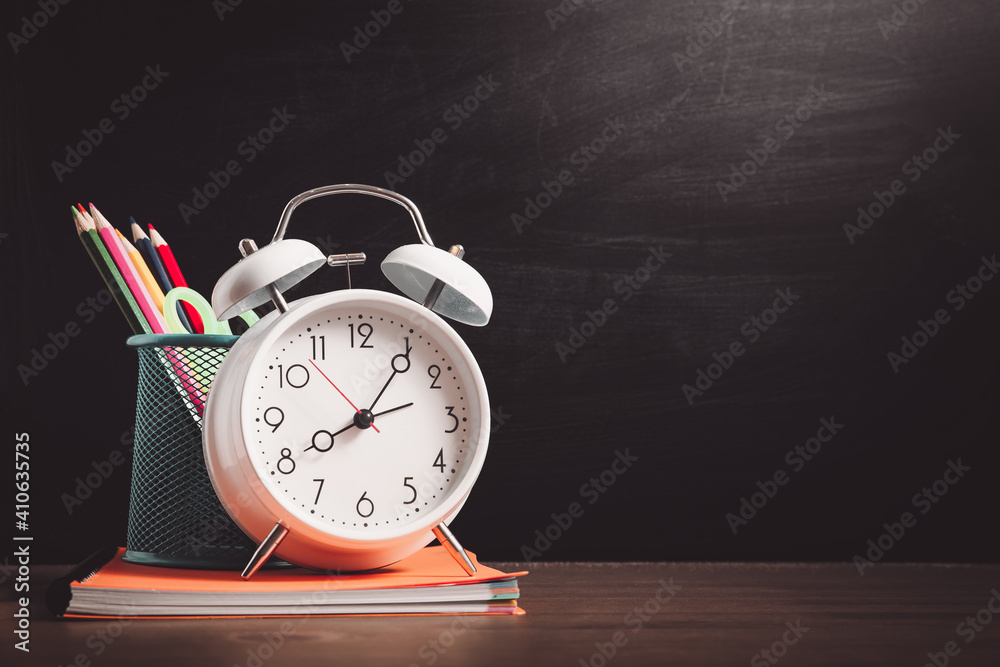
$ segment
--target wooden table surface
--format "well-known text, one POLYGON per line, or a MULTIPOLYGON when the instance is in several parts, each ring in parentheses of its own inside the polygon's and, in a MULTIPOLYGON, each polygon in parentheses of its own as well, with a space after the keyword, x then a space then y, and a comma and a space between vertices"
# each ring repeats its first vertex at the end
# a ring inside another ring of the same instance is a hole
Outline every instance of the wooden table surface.
MULTIPOLYGON (((988 603, 1000 585, 1000 565, 874 565, 861 578, 853 564, 719 563, 493 563, 503 571, 531 570, 521 581, 523 617, 438 616, 167 621, 60 621, 49 615, 41 602, 45 585, 68 568, 43 565, 32 570, 31 656, 14 650, 10 631, 3 632, 3 665, 198 665, 259 667, 263 665, 594 665, 907 665, 918 667, 929 663, 928 652, 939 653, 938 662, 963 667, 1000 664, 1000 619, 994 624, 988 603), (944 654, 947 642, 955 642, 952 658, 944 654), (965 618, 979 614, 977 625, 965 625, 965 618)), ((11 587, 3 587, 3 625, 10 627, 14 605, 11 587)), ((1000 611, 999 592, 992 607, 1000 611)))

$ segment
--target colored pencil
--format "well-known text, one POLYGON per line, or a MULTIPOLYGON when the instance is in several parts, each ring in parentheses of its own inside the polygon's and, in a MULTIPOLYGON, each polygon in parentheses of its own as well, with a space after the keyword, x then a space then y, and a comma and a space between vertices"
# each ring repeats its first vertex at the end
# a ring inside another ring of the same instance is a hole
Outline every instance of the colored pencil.
POLYGON ((88 215, 83 215, 76 208, 71 206, 74 220, 79 237, 88 254, 100 273, 112 295, 125 316, 133 333, 153 333, 150 328, 118 269, 97 233, 92 218, 88 215))
POLYGON ((116 229, 117 234, 129 259, 135 268, 139 276, 150 295, 156 307, 162 314, 164 303, 164 294, 139 252, 127 239, 120 231, 116 229))
MULTIPOLYGON (((149 228, 150 238, 175 286, 180 287, 187 287, 188 285, 169 246, 155 228, 150 223, 149 228)), ((195 333, 204 333, 204 326, 201 318, 191 304, 183 303, 189 318, 195 329, 195 333)))
POLYGON ((126 255, 123 247, 114 229, 94 205, 90 203, 90 212, 95 222, 96 227, 110 255, 115 262, 123 276, 128 287, 139 306, 153 333, 167 333, 166 325, 162 315, 153 302, 151 297, 133 265, 126 255))
MULTIPOLYGON (((164 293, 168 292, 175 287, 151 241, 139 224, 135 221, 134 217, 130 217, 133 239, 146 261, 148 267, 153 271, 159 282, 164 293)), ((186 314, 182 304, 177 304, 176 309, 181 324, 190 332, 194 333, 195 329, 186 314)))

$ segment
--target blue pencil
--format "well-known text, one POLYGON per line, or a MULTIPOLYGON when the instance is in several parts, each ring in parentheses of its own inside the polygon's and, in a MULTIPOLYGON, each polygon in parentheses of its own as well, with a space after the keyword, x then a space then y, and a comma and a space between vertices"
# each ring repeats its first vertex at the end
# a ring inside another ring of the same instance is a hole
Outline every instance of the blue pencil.
MULTIPOLYGON (((141 228, 134 218, 130 216, 133 238, 137 246, 162 287, 164 294, 170 291, 174 286, 151 241, 141 228)), ((184 327, 190 332, 195 331, 180 302, 176 305, 179 318, 184 327)))

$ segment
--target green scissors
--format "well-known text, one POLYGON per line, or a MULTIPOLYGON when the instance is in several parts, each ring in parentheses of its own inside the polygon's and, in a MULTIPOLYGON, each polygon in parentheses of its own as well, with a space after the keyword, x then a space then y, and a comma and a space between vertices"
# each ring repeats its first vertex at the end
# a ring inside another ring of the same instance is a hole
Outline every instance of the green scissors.
MULTIPOLYGON (((210 304, 202 295, 188 287, 175 287, 165 295, 163 312, 168 331, 172 333, 189 333, 181 322, 177 313, 177 302, 185 302, 194 308, 202 320, 205 334, 232 335, 232 331, 227 321, 218 322, 210 304)), ((259 317, 251 310, 243 313, 239 316, 250 326, 258 321, 259 317)))

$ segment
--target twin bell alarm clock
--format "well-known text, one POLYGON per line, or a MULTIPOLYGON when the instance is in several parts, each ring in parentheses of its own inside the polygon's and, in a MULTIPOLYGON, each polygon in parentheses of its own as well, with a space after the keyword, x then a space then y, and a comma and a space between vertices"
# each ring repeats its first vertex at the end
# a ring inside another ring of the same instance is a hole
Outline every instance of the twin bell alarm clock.
POLYGON ((327 570, 364 570, 392 564, 437 539, 471 576, 475 566, 448 527, 470 494, 486 456, 490 426, 488 394, 481 370, 467 345, 443 318, 481 327, 489 321, 494 300, 484 278, 464 261, 461 245, 446 251, 435 247, 415 204, 395 192, 371 186, 347 184, 322 187, 298 195, 286 205, 272 241, 261 249, 249 238, 239 243, 243 258, 218 280, 211 302, 220 322, 271 301, 277 308, 251 327, 233 346, 213 381, 204 417, 203 446, 208 473, 216 493, 234 522, 259 546, 241 576, 249 579, 272 554, 298 566, 327 570), (377 290, 351 288, 310 296, 288 303, 281 293, 323 266, 348 266, 365 260, 364 253, 326 256, 310 242, 284 238, 294 210, 309 199, 346 192, 384 198, 408 209, 421 243, 396 248, 380 264, 385 275, 405 296, 377 290))

